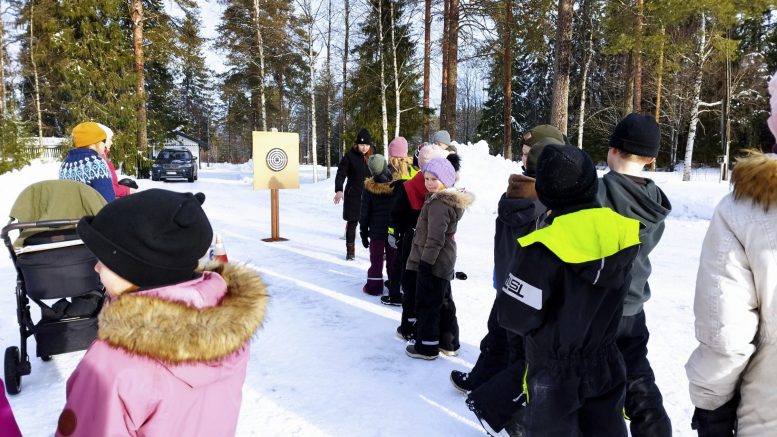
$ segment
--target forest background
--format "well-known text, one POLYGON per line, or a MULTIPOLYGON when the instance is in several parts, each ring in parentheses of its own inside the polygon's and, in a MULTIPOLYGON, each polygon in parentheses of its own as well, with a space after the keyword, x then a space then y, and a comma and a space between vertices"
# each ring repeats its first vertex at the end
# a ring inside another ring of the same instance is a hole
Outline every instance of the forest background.
POLYGON ((610 131, 620 118, 633 111, 654 115, 662 127, 662 145, 656 165, 673 172, 680 163, 689 181, 693 165, 718 165, 745 148, 770 149, 774 142, 765 124, 768 113, 767 78, 777 70, 777 0, 213 0, 217 7, 203 0, 1 0, 0 43, 0 173, 26 165, 43 137, 67 137, 75 124, 88 119, 108 125, 116 132, 111 157, 127 174, 144 175, 150 165, 150 146, 162 145, 177 128, 209 145, 208 160, 241 163, 251 158, 251 130, 299 131, 301 161, 326 166, 328 172, 352 143, 358 128, 368 127, 379 154, 394 136, 404 135, 415 147, 438 129, 447 129, 457 142, 485 140, 493 153, 512 159, 517 155, 522 133, 535 124, 555 124, 599 163, 605 160, 610 131), (203 37, 204 22, 217 30, 212 38, 203 37), (220 11, 220 16, 202 15, 202 8, 220 11), (224 61, 217 66, 208 61, 215 55, 224 61))

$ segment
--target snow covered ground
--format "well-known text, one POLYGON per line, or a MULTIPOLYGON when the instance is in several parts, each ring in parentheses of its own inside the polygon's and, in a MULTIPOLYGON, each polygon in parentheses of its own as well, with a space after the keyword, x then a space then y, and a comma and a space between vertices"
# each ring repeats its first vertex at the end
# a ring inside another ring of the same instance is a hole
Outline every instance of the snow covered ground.
MULTIPOLYGON (((249 262, 262 273, 272 296, 267 323, 254 339, 238 429, 239 436, 301 435, 376 436, 423 435, 455 436, 482 435, 481 427, 465 405, 463 395, 452 388, 448 379, 450 370, 471 368, 477 359, 479 342, 486 331, 486 321, 495 293, 492 287, 493 231, 497 202, 506 185, 508 175, 519 171, 518 165, 488 155, 485 143, 458 147, 463 160, 460 185, 475 193, 476 200, 459 225, 457 270, 467 272, 467 281, 454 280, 452 285, 460 323, 462 350, 457 358, 442 357, 432 362, 411 359, 404 355, 404 344, 393 335, 400 318, 400 308, 382 306, 377 298, 361 293, 369 262, 368 251, 357 244, 357 259, 346 263, 340 205, 333 205, 333 179, 325 179, 325 169, 319 168, 319 182, 313 185, 312 166, 302 166, 301 189, 280 192, 280 235, 290 241, 271 243, 261 241, 270 236, 270 208, 269 191, 252 191, 251 166, 218 164, 201 170, 197 183, 138 181, 142 190, 154 187, 180 191, 202 191, 207 197, 204 207, 216 231, 222 233, 229 260, 249 262)), ((692 308, 695 277, 701 243, 716 202, 730 190, 728 184, 717 182, 717 173, 698 171, 694 182, 680 182, 680 173, 649 173, 665 191, 674 206, 662 240, 652 255, 653 273, 650 279, 653 297, 646 306, 647 321, 652 334, 649 354, 677 436, 694 436, 689 424, 692 412, 683 365, 695 345, 692 308)), ((22 393, 9 398, 24 436, 52 436, 65 398, 65 383, 83 352, 54 356, 50 363, 31 356, 32 373, 22 379, 22 393)), ((0 268, 0 344, 3 348, 19 344, 14 295, 15 273, 7 256, 1 257, 0 268)), ((22 188, 36 181, 57 178, 58 162, 36 162, 27 168, 0 176, 0 213, 5 214, 22 188)), ((34 338, 28 343, 34 355, 34 338)))

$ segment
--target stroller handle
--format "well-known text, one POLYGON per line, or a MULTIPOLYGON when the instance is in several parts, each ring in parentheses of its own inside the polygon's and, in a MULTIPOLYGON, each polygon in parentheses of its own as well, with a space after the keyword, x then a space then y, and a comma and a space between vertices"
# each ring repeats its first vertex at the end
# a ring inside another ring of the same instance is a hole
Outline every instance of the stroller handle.
POLYGON ((4 241, 8 241, 8 233, 11 231, 32 228, 53 228, 77 224, 80 219, 60 219, 58 220, 48 220, 32 222, 11 223, 2 228, 0 232, 0 237, 4 241))

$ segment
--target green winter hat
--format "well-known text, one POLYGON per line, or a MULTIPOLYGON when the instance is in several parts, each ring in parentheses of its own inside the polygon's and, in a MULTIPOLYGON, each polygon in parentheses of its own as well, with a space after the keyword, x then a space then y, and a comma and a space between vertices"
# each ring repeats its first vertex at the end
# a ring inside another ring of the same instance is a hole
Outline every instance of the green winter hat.
POLYGON ((537 141, 530 149, 526 162, 525 171, 525 175, 536 179, 537 163, 542 152, 545 147, 550 144, 560 145, 564 145, 564 142, 552 137, 546 137, 537 141))
POLYGON ((536 126, 527 131, 523 135, 523 144, 533 147, 536 144, 542 139, 547 138, 557 140, 558 143, 562 144, 566 144, 566 139, 562 132, 554 126, 545 124, 536 126))
POLYGON ((370 173, 373 177, 381 174, 386 171, 387 167, 387 162, 384 156, 380 154, 374 154, 368 158, 368 162, 367 163, 370 173))

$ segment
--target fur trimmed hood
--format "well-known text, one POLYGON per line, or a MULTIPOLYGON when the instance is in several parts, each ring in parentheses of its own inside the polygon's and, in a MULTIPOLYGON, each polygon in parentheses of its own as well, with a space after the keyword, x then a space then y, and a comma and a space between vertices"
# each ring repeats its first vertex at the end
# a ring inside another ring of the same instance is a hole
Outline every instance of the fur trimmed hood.
POLYGON ((429 196, 429 200, 438 199, 444 203, 454 208, 465 210, 474 202, 474 196, 472 193, 454 188, 455 189, 447 189, 434 193, 429 196))
POLYGON ((269 298, 264 283, 256 271, 244 265, 236 264, 214 264, 206 266, 203 270, 218 273, 226 283, 227 291, 218 305, 198 309, 183 303, 135 293, 126 293, 106 305, 99 315, 98 339, 134 354, 160 360, 167 363, 176 364, 212 361, 222 359, 238 351, 245 346, 263 323, 269 298))
POLYGON ((393 179, 387 182, 378 182, 373 178, 369 178, 365 180, 365 189, 369 192, 376 195, 385 196, 389 196, 393 194, 393 190, 390 184, 396 179, 393 179))
POLYGON ((733 186, 734 198, 738 200, 745 198, 752 200, 754 204, 761 206, 766 211, 777 203, 777 158, 772 154, 763 154, 759 152, 754 152, 748 156, 738 159, 732 174, 731 182, 733 186))

